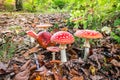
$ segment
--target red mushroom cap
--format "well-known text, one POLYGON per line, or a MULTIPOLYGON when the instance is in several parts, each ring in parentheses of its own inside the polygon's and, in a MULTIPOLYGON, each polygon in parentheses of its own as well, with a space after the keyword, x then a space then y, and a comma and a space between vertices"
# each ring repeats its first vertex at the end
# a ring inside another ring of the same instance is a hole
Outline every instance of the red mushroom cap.
POLYGON ((51 46, 46 48, 48 49, 46 50, 53 52, 59 52, 60 50, 60 48, 58 47, 51 46))
POLYGON ((42 31, 43 32, 39 32, 37 38, 38 43, 43 47, 46 48, 50 42, 50 37, 51 39, 52 34, 48 32, 42 31))
POLYGON ((102 34, 97 31, 91 30, 79 30, 75 32, 74 35, 81 38, 95 38, 93 39, 98 38, 103 38, 102 34))
POLYGON ((31 31, 27 31, 27 34, 36 39, 39 44, 44 48, 46 48, 48 46, 54 46, 56 44, 52 43, 51 43, 50 39, 52 35, 51 33, 44 31, 40 32, 37 34, 34 32, 30 30, 31 31))
POLYGON ((70 44, 74 42, 74 38, 72 34, 68 32, 64 31, 59 31, 54 34, 53 35, 51 38, 51 41, 54 42, 61 44, 70 44))

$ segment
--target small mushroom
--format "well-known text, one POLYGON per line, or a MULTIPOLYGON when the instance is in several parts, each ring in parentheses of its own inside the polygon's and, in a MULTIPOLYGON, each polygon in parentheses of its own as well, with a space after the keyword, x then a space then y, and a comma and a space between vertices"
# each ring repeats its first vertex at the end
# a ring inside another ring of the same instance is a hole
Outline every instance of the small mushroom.
POLYGON ((45 31, 50 27, 54 26, 51 24, 38 24, 40 25, 36 25, 36 27, 40 28, 45 31))
POLYGON ((103 38, 102 34, 97 31, 91 30, 79 30, 75 32, 74 35, 80 38, 85 38, 84 47, 85 47, 85 51, 84 58, 82 59, 86 60, 89 53, 90 44, 89 43, 89 39, 103 38))
POLYGON ((59 31, 54 34, 53 35, 51 38, 51 42, 55 42, 60 44, 60 46, 59 46, 61 50, 61 62, 66 62, 67 60, 66 53, 66 49, 65 51, 66 47, 66 44, 70 44, 74 42, 74 38, 72 34, 68 32, 64 31, 59 31))
POLYGON ((57 51, 58 53, 60 49, 59 48, 59 47, 50 46, 50 47, 45 48, 47 49, 47 50, 52 52, 52 60, 55 60, 55 55, 57 51))

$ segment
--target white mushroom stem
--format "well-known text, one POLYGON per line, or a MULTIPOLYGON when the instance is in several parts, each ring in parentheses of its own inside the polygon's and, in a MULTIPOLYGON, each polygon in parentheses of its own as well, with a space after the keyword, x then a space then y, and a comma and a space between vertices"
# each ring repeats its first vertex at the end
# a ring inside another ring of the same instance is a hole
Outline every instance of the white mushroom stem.
POLYGON ((66 45, 60 45, 61 53, 61 62, 67 62, 66 52, 65 48, 66 50, 66 45))
POLYGON ((86 38, 83 46, 86 47, 90 48, 89 40, 90 39, 86 38))
POLYGON ((57 53, 53 52, 52 55, 52 60, 55 60, 55 54, 57 53))
POLYGON ((84 58, 82 59, 87 60, 87 58, 89 54, 89 48, 86 47, 85 50, 84 58))
POLYGON ((84 58, 82 59, 87 60, 88 54, 89 56, 89 47, 90 49, 89 39, 86 38, 84 43, 85 51, 84 58))

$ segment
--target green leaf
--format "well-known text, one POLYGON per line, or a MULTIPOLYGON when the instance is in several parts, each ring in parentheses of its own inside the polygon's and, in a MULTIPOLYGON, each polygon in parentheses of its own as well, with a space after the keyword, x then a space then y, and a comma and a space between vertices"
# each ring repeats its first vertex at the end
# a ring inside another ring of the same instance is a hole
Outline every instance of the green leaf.
POLYGON ((114 26, 116 26, 120 25, 120 19, 116 19, 114 22, 114 26))

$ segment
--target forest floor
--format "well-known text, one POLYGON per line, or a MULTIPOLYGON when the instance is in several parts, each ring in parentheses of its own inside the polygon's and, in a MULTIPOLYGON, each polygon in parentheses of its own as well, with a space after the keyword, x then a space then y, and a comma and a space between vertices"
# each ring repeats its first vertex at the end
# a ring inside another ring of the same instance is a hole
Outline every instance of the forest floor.
POLYGON ((66 13, 46 14, 22 14, 6 13, 4 14, 0 14, 0 80, 120 80, 120 44, 116 44, 111 38, 110 36, 103 33, 103 39, 92 40, 91 46, 88 58, 85 62, 82 58, 84 53, 84 48, 79 45, 84 43, 79 39, 75 39, 75 42, 72 44, 67 46, 68 48, 66 49, 68 61, 64 63, 63 64, 60 60, 60 52, 56 52, 56 57, 57 63, 53 63, 52 60, 51 62, 52 58, 51 52, 47 50, 38 44, 37 41, 26 34, 27 31, 32 30, 36 32, 37 33, 41 31, 40 28, 39 28, 35 26, 41 23, 49 23, 55 25, 47 30, 53 34, 58 31, 68 31, 74 35, 75 31, 72 26, 68 26, 67 20, 71 16, 66 13), (34 58, 36 54, 37 58, 34 58), (39 70, 38 68, 37 66, 39 66, 39 70), (35 62, 38 61, 38 63, 35 62))

